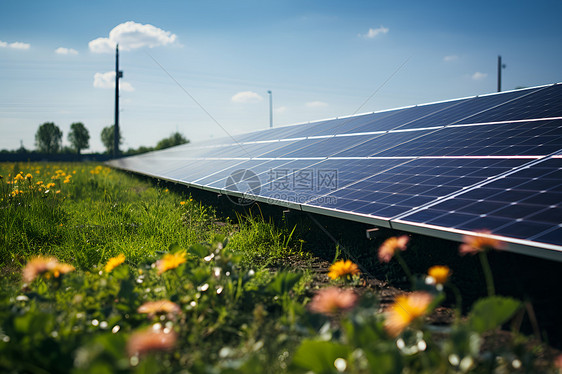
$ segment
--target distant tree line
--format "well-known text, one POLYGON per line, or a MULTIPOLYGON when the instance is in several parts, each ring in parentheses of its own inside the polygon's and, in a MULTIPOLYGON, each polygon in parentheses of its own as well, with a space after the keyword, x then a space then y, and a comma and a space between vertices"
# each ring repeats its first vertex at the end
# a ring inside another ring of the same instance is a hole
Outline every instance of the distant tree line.
MULTIPOLYGON (((178 132, 173 132, 170 136, 160 140, 155 147, 141 146, 138 148, 130 148, 121 154, 128 156, 139 154, 157 150, 161 150, 175 146, 189 143, 190 141, 182 134, 178 132)), ((112 153, 114 144, 114 125, 104 127, 101 133, 101 139, 107 153, 112 153)), ((121 146, 123 139, 121 134, 119 134, 119 143, 121 146)))
MULTIPOLYGON (((90 133, 83 123, 79 122, 72 123, 70 127, 70 131, 67 138, 70 144, 70 147, 63 147, 62 143, 63 137, 63 132, 54 122, 45 122, 39 126, 35 136, 35 144, 37 152, 43 154, 66 154, 73 153, 80 155, 81 151, 89 148, 90 133)), ((179 145, 189 143, 183 134, 174 131, 170 136, 160 140, 154 147, 141 146, 137 149, 131 148, 121 154, 126 156, 144 153, 156 150, 159 150, 179 145)), ((114 125, 104 127, 100 135, 101 139, 107 154, 112 154, 113 150, 114 136, 114 125)), ((30 153, 22 145, 18 150, 12 151, 4 150, 0 151, 1 154, 12 153, 30 153)), ((121 145, 123 141, 121 134, 119 134, 119 144, 121 145)))

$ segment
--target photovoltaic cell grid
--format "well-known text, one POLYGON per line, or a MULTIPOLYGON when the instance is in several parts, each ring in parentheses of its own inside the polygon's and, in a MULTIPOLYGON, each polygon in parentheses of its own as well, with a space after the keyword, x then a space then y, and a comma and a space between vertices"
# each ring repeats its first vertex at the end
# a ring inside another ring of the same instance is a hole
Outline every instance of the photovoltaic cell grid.
POLYGON ((152 153, 111 161, 111 166, 232 196, 249 196, 253 199, 296 209, 456 240, 482 229, 492 230, 494 236, 506 242, 509 250, 562 261, 562 83, 526 89, 383 111, 277 128, 176 147, 152 153))

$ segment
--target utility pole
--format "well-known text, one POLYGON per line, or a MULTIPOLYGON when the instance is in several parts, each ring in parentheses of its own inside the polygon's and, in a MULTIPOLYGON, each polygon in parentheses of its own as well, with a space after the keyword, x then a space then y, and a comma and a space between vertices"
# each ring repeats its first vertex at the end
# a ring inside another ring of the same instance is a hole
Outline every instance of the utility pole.
POLYGON ((498 56, 498 68, 497 66, 498 72, 498 79, 497 88, 497 92, 501 92, 501 77, 502 69, 506 68, 506 65, 501 63, 503 62, 502 61, 501 56, 498 56))
POLYGON ((119 79, 123 77, 123 72, 119 70, 119 60, 118 43, 116 49, 116 65, 115 76, 116 74, 115 81, 115 107, 114 140, 113 155, 115 158, 119 156, 119 142, 120 138, 119 121, 119 79))
POLYGON ((270 118, 270 128, 273 128, 273 116, 272 99, 272 92, 273 91, 269 90, 267 92, 269 96, 269 100, 270 118))

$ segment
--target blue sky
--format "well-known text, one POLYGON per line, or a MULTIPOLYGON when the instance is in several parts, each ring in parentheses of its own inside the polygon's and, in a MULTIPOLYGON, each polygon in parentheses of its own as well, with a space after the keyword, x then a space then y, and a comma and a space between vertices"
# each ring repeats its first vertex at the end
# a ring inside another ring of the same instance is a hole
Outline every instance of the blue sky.
POLYGON ((562 82, 562 36, 562 1, 266 1, 54 1, 0 0, 0 149, 17 149, 22 141, 26 149, 33 149, 36 128, 44 122, 55 122, 63 131, 65 145, 71 122, 83 122, 90 131, 90 151, 102 151, 100 133, 103 127, 113 124, 114 98, 111 73, 114 69, 113 43, 120 42, 120 67, 125 73, 122 81, 120 123, 125 142, 122 148, 155 145, 158 140, 177 130, 193 141, 226 135, 221 126, 232 135, 269 127, 268 89, 273 91, 274 125, 278 126, 480 94, 496 92, 496 56, 501 55, 507 67, 503 72, 503 89, 562 82), (195 98, 196 104, 185 91, 195 98))

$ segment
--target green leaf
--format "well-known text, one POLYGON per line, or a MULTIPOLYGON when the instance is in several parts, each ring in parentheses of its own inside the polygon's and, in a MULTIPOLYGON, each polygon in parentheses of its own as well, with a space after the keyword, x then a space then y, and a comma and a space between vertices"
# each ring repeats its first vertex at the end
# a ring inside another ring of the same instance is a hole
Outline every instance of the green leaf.
POLYGON ((499 296, 492 296, 480 300, 475 303, 469 315, 469 323, 473 330, 480 333, 496 328, 510 319, 519 308, 521 304, 520 302, 512 298, 499 296))
POLYGON ((289 292, 302 277, 302 273, 294 273, 286 271, 278 273, 268 285, 266 288, 267 292, 277 295, 282 295, 289 292))
POLYGON ((211 249, 207 246, 202 244, 195 244, 190 246, 187 250, 187 252, 196 256, 196 257, 203 258, 207 256, 211 253, 211 249))
POLYGON ((297 369, 309 370, 317 374, 324 373, 339 373, 334 364, 337 358, 341 358, 347 361, 351 351, 349 347, 344 345, 327 341, 320 341, 304 340, 295 353, 291 366, 297 369))

